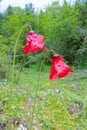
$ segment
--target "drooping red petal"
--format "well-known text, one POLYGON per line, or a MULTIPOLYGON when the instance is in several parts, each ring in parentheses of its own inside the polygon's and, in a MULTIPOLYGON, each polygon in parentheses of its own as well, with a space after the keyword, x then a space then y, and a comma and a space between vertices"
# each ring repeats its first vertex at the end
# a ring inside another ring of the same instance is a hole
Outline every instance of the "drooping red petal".
POLYGON ((57 77, 57 73, 54 66, 52 65, 51 69, 50 70, 50 80, 54 81, 57 77))
POLYGON ((64 62, 60 61, 54 65, 58 76, 58 78, 62 78, 66 76, 69 72, 73 72, 73 71, 68 65, 67 66, 64 62))
POLYGON ((60 55, 56 54, 57 55, 53 55, 52 59, 50 60, 52 64, 52 66, 50 72, 50 80, 54 81, 56 78, 62 78, 66 76, 69 72, 73 72, 73 70, 69 67, 71 66, 69 66, 66 64, 65 64, 63 59, 60 55))
POLYGON ((44 47, 44 37, 41 35, 36 34, 34 31, 31 31, 27 34, 26 39, 29 44, 28 48, 29 47, 29 49, 26 49, 26 47, 27 45, 26 44, 24 49, 25 49, 24 51, 25 53, 24 54, 27 54, 28 52, 35 52, 39 50, 46 50, 46 48, 44 47), (27 50, 26 52, 25 50, 27 50), (30 50, 28 51, 28 50, 30 50))
POLYGON ((38 49, 43 49, 44 45, 44 37, 41 35, 39 35, 38 34, 37 39, 38 44, 37 45, 38 49))
POLYGON ((36 52, 37 50, 37 41, 35 39, 32 43, 31 41, 30 48, 30 52, 36 52))
POLYGON ((29 52, 30 44, 27 42, 24 47, 24 54, 27 54, 29 52))

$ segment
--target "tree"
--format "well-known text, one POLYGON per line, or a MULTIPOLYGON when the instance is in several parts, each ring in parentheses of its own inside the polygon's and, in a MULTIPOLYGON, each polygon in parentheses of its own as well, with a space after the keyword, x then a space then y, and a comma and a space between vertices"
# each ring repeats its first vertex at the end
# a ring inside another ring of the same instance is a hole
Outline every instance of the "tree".
POLYGON ((32 4, 33 3, 29 3, 25 5, 25 9, 24 10, 27 15, 33 13, 34 13, 34 8, 32 4))

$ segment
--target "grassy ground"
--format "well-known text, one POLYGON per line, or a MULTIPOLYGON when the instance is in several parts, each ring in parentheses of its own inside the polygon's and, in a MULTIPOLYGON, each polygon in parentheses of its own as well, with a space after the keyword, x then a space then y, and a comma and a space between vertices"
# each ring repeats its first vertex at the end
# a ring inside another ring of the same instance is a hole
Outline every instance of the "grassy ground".
MULTIPOLYGON (((41 72, 40 83, 38 91, 38 95, 37 99, 36 108, 34 116, 33 129, 36 130, 87 130, 87 70, 83 71, 77 71, 72 74, 69 74, 66 78, 62 79, 58 79, 54 82, 49 81, 49 73, 47 72, 41 72)), ((25 125, 28 130, 30 125, 31 119, 32 111, 35 94, 37 83, 38 72, 33 70, 25 70, 21 72, 16 72, 16 76, 14 85, 13 86, 10 84, 10 80, 4 80, 0 82, 0 123, 5 123, 10 120, 11 129, 12 130, 16 130, 19 126, 20 122, 25 121, 25 125), (9 119, 9 114, 11 118, 12 119, 9 119)))

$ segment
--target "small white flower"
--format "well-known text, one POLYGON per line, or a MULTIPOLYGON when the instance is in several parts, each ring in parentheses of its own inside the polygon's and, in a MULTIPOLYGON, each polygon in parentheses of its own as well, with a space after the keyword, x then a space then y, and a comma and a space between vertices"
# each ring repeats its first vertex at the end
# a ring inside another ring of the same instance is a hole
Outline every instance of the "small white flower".
POLYGON ((24 124, 20 124, 19 128, 16 130, 27 130, 27 128, 22 125, 24 124))

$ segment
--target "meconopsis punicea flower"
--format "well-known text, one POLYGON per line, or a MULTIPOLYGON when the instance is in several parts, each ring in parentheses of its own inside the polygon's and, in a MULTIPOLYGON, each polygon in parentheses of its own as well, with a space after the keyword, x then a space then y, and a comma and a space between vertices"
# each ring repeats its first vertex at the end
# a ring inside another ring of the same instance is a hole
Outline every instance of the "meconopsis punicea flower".
POLYGON ((24 54, 28 54, 30 52, 37 52, 39 50, 46 50, 46 48, 44 46, 44 36, 43 35, 39 35, 33 31, 31 31, 27 34, 26 39, 26 43, 24 47, 24 54))
POLYGON ((54 54, 51 60, 50 61, 52 64, 50 72, 50 80, 54 81, 56 78, 62 78, 66 76, 69 72, 73 72, 74 71, 70 68, 71 67, 64 63, 64 62, 63 58, 58 54, 54 54))
MULTIPOLYGON (((50 80, 54 81, 56 78, 62 78, 66 76, 69 72, 73 72, 73 71, 69 65, 68 67, 67 63, 66 65, 62 57, 58 54, 54 54, 52 57, 52 59, 50 61, 52 64, 50 72, 50 80)), ((46 50, 45 46, 44 45, 44 36, 43 35, 39 35, 33 31, 31 31, 27 34, 26 39, 26 43, 24 47, 24 54, 28 54, 30 52, 37 52, 39 50, 46 50)))

